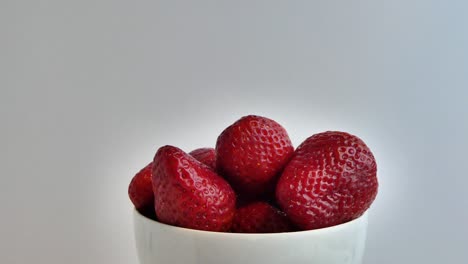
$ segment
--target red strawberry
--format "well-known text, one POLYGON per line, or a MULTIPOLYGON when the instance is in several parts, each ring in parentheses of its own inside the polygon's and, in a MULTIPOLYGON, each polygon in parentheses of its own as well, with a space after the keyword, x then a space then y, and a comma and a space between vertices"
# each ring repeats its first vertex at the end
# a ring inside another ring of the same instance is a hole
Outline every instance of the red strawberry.
POLYGON ((233 186, 237 190, 243 194, 258 196, 263 193, 267 192, 269 188, 274 189, 275 184, 280 172, 289 160, 293 153, 294 149, 287 133, 283 127, 273 120, 263 117, 250 115, 242 118, 224 130, 218 138, 216 146, 216 161, 217 169, 233 186))
POLYGON ((374 157, 370 150, 360 138, 343 132, 325 132, 308 137, 297 149, 293 157, 284 170, 277 185, 276 194, 277 200, 280 206, 288 215, 291 220, 299 227, 306 230, 321 228, 340 224, 356 218, 363 214, 370 206, 377 194, 378 184, 376 173, 377 169, 374 157))
POLYGON ((265 202, 256 202, 248 205, 237 210, 236 214, 233 221, 232 232, 239 233, 271 233, 288 232, 293 231, 292 225, 284 213, 265 202))
POLYGON ((167 224, 188 228, 212 231, 226 231, 230 228, 235 211, 235 193, 227 182, 206 166, 178 148, 171 146, 164 146, 159 149, 156 154, 154 159, 153 174, 153 189, 155 197, 155 209, 158 220, 167 224))
POLYGON ((216 166, 216 160, 215 149, 213 148, 199 148, 190 152, 189 154, 196 159, 202 163, 208 166, 214 170, 215 170, 216 166))
POLYGON ((134 176, 131 181, 128 189, 128 193, 130 198, 136 209, 140 211, 140 212, 145 211, 149 208, 153 208, 154 200, 153 190, 152 183, 152 171, 153 163, 151 162, 134 176))

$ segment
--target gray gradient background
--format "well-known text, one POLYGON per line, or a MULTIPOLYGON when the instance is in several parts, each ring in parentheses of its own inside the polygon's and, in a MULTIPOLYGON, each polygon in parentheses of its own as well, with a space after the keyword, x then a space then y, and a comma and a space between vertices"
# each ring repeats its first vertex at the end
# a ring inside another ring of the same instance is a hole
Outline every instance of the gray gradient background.
POLYGON ((467 1, 398 0, 390 1, 219 1, 90 1, 0 1, 0 199, 0 263, 137 263, 132 230, 131 205, 127 197, 127 186, 134 173, 151 160, 157 148, 165 144, 173 144, 187 151, 203 146, 212 146, 222 129, 243 115, 254 113, 274 118, 287 128, 296 146, 309 135, 326 130, 345 130, 361 136, 373 150, 378 162, 381 187, 378 198, 371 208, 366 264, 425 263, 468 263, 468 213, 466 157, 468 152, 468 15, 467 1))

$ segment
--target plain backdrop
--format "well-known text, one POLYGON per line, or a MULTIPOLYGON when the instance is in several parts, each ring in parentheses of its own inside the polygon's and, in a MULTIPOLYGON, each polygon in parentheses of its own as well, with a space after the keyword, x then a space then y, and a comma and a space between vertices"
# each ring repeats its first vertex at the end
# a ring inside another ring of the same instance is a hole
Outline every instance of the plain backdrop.
POLYGON ((188 151, 198 147, 214 146, 218 134, 227 126, 245 114, 259 114, 275 119, 287 129, 296 147, 309 135, 327 130, 344 130, 360 136, 373 150, 378 163, 380 185, 379 196, 370 209, 370 223, 365 264, 468 263, 468 212, 466 159, 468 151, 468 5, 466 1, 397 0, 391 1, 284 1, 274 0, 126 1, 122 0, 42 1, 0 0, 0 262, 5 264, 28 263, 123 263, 136 264, 130 202, 127 196, 127 186, 133 175, 151 160, 158 147, 169 143, 188 151))

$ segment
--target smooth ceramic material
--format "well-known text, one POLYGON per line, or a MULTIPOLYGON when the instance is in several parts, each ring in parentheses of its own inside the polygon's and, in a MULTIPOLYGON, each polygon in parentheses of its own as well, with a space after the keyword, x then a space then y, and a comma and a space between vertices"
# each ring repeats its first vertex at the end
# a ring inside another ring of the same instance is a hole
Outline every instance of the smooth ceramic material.
POLYGON ((347 223, 333 227, 309 231, 269 234, 243 234, 223 233, 200 231, 170 226, 154 221, 143 216, 135 210, 134 215, 134 224, 137 250, 139 258, 141 264, 259 264, 263 263, 274 264, 361 264, 365 246, 368 219, 367 213, 359 218, 347 223))

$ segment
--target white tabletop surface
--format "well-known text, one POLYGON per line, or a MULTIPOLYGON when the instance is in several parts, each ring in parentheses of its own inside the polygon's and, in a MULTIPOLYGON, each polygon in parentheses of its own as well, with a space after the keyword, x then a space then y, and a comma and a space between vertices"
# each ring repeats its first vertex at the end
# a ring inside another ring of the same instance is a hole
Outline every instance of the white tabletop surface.
POLYGON ((370 223, 365 264, 467 263, 468 212, 466 156, 468 152, 468 21, 466 1, 397 0, 393 1, 261 1, 257 0, 225 1, 113 1, 93 0, 69 1, 49 0, 41 1, 1 0, 0 5, 0 200, 0 263, 100 263, 137 263, 131 219, 131 205, 127 196, 127 186, 134 173, 151 160, 157 148, 168 143, 189 151, 197 147, 214 146, 217 135, 228 125, 244 114, 259 114, 273 118, 286 127, 296 146, 309 135, 326 130, 345 130, 361 136, 374 152, 379 165, 380 193, 370 211, 370 223))

